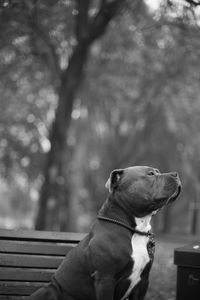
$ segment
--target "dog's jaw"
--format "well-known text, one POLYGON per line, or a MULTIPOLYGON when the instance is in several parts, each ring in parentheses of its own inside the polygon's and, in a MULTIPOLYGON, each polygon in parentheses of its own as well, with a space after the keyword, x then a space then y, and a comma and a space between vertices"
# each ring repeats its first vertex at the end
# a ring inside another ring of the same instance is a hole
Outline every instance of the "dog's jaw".
POLYGON ((167 204, 170 203, 174 202, 176 200, 180 193, 182 188, 181 184, 179 182, 179 184, 176 190, 170 197, 167 201, 167 204))

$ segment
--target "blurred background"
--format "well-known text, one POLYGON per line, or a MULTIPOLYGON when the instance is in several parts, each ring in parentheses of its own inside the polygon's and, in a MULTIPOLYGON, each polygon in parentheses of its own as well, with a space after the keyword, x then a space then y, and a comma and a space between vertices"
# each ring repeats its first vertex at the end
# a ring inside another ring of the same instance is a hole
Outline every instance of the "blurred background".
POLYGON ((175 204, 166 208, 153 219, 154 232, 177 234, 198 234, 200 230, 200 50, 200 18, 198 1, 182 0, 156 1, 82 0, 0 0, 0 199, 0 228, 19 228, 87 232, 98 210, 107 197, 105 183, 113 169, 126 167, 132 165, 147 165, 159 168, 161 172, 178 171, 182 180, 183 188, 182 194, 175 204))

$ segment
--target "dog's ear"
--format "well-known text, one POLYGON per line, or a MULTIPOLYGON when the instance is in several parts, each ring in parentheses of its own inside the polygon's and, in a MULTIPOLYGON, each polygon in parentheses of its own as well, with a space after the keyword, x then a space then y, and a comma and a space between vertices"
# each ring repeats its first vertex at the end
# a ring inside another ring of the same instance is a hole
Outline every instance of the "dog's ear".
POLYGON ((124 171, 123 169, 116 169, 118 170, 113 170, 110 175, 110 176, 105 185, 105 186, 109 191, 110 193, 117 187, 122 176, 124 171))

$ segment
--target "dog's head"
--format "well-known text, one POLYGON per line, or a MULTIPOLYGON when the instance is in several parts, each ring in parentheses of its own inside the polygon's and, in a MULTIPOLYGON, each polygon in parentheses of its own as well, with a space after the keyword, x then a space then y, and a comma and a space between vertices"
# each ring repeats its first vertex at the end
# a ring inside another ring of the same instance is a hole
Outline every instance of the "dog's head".
POLYGON ((157 169, 151 167, 143 166, 137 166, 124 169, 120 169, 112 171, 108 180, 106 186, 111 194, 116 197, 117 201, 122 201, 118 204, 134 211, 136 217, 143 217, 151 213, 153 213, 167 204, 175 201, 180 193, 181 189, 181 182, 179 176, 177 172, 162 173, 157 169))

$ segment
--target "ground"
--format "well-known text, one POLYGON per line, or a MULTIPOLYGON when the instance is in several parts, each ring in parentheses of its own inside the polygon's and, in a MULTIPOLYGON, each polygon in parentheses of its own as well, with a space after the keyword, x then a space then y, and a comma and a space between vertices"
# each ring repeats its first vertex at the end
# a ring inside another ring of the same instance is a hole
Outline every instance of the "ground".
POLYGON ((182 246, 188 243, 189 241, 183 239, 166 237, 160 237, 156 239, 156 249, 154 263, 150 275, 150 283, 148 291, 145 300, 175 300, 176 292, 176 268, 177 268, 174 264, 173 260, 174 254, 174 249, 182 246))

